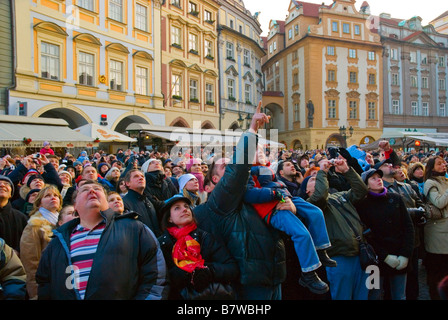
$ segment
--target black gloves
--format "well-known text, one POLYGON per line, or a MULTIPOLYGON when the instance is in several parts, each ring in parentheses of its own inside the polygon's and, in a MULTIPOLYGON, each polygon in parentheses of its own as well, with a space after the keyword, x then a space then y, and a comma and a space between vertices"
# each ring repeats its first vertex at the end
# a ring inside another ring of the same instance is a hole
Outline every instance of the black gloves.
POLYGON ((283 200, 283 196, 282 193, 275 190, 273 191, 274 195, 273 200, 277 200, 279 201, 283 200))
POLYGON ((213 278, 213 276, 211 270, 207 267, 203 268, 196 268, 193 273, 192 276, 192 281, 193 287, 196 291, 200 292, 207 288, 210 283, 212 282, 213 278))
POLYGON ((416 223, 420 224, 424 224, 426 221, 426 211, 422 208, 410 208, 408 209, 407 210, 411 217, 416 223))

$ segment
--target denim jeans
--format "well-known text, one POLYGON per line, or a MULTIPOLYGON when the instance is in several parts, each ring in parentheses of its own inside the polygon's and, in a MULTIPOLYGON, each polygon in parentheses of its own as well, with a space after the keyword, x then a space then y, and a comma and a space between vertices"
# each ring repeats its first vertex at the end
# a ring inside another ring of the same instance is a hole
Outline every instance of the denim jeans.
POLYGON ((317 207, 306 202, 300 198, 296 198, 303 201, 303 202, 297 200, 293 201, 297 208, 297 215, 305 218, 305 220, 309 222, 310 227, 307 229, 300 219, 290 211, 284 210, 280 210, 273 214, 270 221, 271 224, 274 228, 282 231, 289 235, 294 244, 295 250, 299 260, 302 272, 308 272, 313 271, 319 268, 321 264, 316 251, 315 238, 322 248, 329 247, 329 241, 323 217, 322 211, 317 207), (321 215, 322 219, 319 218, 321 215))
POLYGON ((361 269, 359 256, 350 257, 344 256, 334 256, 331 258, 337 262, 337 267, 326 267, 327 278, 329 282, 330 291, 332 300, 368 300, 369 290, 366 283, 368 276, 368 274, 361 269))
MULTIPOLYGON (((406 287, 407 275, 405 272, 404 274, 390 275, 388 277, 390 285, 390 292, 391 300, 406 300, 406 287)), ((383 296, 384 276, 380 276, 380 289, 371 289, 369 293, 369 300, 382 300, 383 296)))

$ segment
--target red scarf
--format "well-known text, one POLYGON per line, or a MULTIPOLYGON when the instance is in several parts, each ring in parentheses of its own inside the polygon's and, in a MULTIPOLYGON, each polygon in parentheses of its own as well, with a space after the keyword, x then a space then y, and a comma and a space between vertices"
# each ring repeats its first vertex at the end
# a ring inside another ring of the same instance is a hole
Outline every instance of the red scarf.
POLYGON ((194 222, 182 228, 174 227, 167 228, 167 231, 177 240, 174 246, 172 251, 172 255, 174 262, 176 266, 185 271, 191 273, 197 268, 204 268, 204 261, 200 253, 200 246, 198 242, 189 235, 193 231, 197 228, 196 224, 194 222))

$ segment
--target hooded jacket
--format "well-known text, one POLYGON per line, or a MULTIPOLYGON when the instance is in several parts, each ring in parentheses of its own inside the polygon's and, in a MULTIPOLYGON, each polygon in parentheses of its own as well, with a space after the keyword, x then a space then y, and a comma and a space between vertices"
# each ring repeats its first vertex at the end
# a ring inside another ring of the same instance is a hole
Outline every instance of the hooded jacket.
MULTIPOLYGON (((100 213, 106 222, 106 226, 101 236, 97 249, 90 274, 85 294, 85 300, 144 300, 156 300, 165 299, 168 293, 166 267, 162 252, 154 235, 147 227, 135 219, 136 213, 130 213, 121 215, 109 209, 100 213)), ((36 275, 36 280, 39 286, 38 291, 38 300, 79 300, 80 296, 75 284, 71 285, 75 278, 70 255, 70 235, 80 222, 79 218, 70 221, 53 231, 54 237, 43 252, 36 275)))

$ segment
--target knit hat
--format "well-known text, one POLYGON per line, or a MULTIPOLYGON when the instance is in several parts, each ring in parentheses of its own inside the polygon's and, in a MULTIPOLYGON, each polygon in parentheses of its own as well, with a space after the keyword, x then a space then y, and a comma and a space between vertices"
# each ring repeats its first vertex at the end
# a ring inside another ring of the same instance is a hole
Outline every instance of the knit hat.
POLYGON ((28 201, 30 197, 33 193, 37 193, 41 191, 41 189, 32 189, 29 191, 28 192, 25 198, 26 203, 27 202, 30 202, 28 201))
POLYGON ((156 161, 158 161, 158 159, 154 158, 152 158, 143 163, 143 165, 141 167, 141 171, 144 173, 146 173, 151 162, 156 161))
POLYGON ((311 177, 312 176, 309 176, 305 178, 302 182, 300 186, 300 197, 305 198, 307 197, 306 192, 307 185, 311 177))
POLYGON ((43 143, 43 145, 44 147, 51 144, 49 143, 51 142, 46 141, 43 143))
POLYGON ((24 184, 27 177, 31 176, 32 175, 39 174, 39 172, 38 171, 34 169, 30 169, 24 176, 22 180, 22 184, 24 184))
POLYGON ((194 178, 197 178, 192 174, 183 174, 178 178, 179 186, 179 191, 182 192, 182 191, 185 186, 187 182, 194 178))
POLYGON ((10 184, 11 188, 11 195, 15 194, 14 193, 14 185, 11 179, 8 177, 4 175, 0 175, 0 180, 2 181, 6 181, 10 184))
POLYGON ((369 169, 361 174, 361 177, 365 184, 367 184, 369 178, 373 176, 373 174, 377 173, 381 176, 379 177, 383 177, 383 172, 381 170, 377 169, 369 169))
POLYGON ((193 164, 201 164, 202 162, 202 160, 198 158, 193 158, 189 159, 186 163, 186 171, 189 172, 193 164))
POLYGON ((44 177, 43 179, 42 175, 38 174, 35 174, 31 176, 30 177, 27 182, 27 186, 30 187, 31 182, 35 179, 40 179, 45 182, 44 177))

